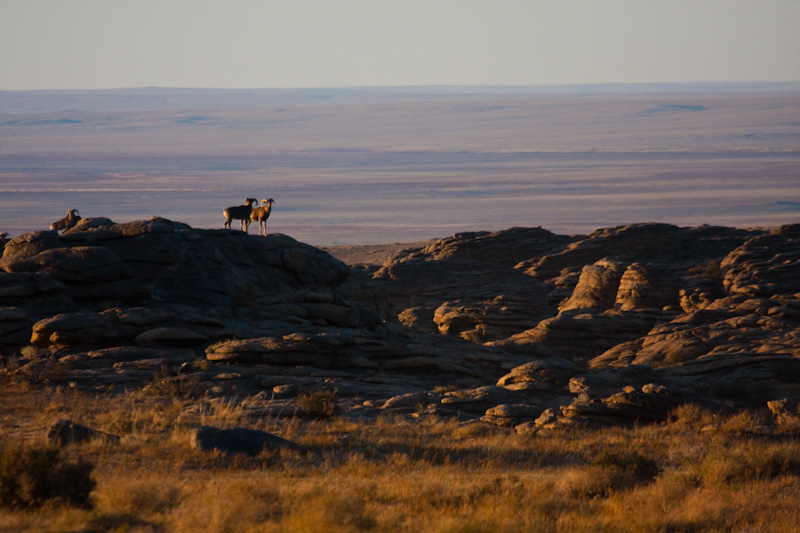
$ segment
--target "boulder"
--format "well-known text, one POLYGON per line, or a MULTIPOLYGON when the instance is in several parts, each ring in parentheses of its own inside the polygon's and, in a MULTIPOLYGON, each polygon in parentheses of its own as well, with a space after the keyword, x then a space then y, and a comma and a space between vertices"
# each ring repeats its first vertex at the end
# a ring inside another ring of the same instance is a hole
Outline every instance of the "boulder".
POLYGON ((379 408, 383 410, 412 410, 428 404, 429 398, 429 392, 411 392, 390 398, 379 408))
POLYGON ((566 359, 559 357, 536 358, 537 359, 516 367, 498 380, 497 386, 515 390, 554 391, 565 384, 579 369, 578 365, 566 359))
POLYGON ((625 271, 619 281, 619 286, 616 296, 615 303, 621 310, 626 311, 636 309, 648 309, 677 308, 679 301, 678 297, 680 288, 678 279, 665 267, 655 264, 632 263, 625 271))
POLYGON ((295 443, 272 434, 262 431, 245 428, 238 428, 222 429, 209 426, 201 426, 192 431, 191 442, 192 448, 202 451, 212 451, 216 450, 228 454, 237 454, 255 456, 265 450, 299 449, 295 443))
POLYGON ((66 246, 56 231, 36 231, 17 236, 6 243, 4 248, 2 257, 0 257, 0 270, 8 271, 7 265, 25 261, 34 257, 43 251, 66 246))
POLYGON ((509 427, 515 427, 525 423, 532 423, 544 412, 545 407, 539 405, 527 403, 515 403, 513 404, 501 404, 487 410, 481 421, 497 425, 509 427))
POLYGON ((206 336, 186 328, 172 327, 162 327, 148 330, 136 336, 134 340, 135 344, 146 345, 166 346, 179 347, 188 347, 201 345, 207 343, 210 339, 206 336))
POLYGON ((117 443, 121 441, 121 437, 94 429, 68 420, 59 419, 48 429, 47 436, 49 442, 61 446, 65 446, 69 444, 83 442, 96 439, 100 439, 112 443, 117 443))
POLYGON ((441 403, 456 410, 480 415, 485 413, 486 410, 499 404, 508 402, 520 398, 520 394, 502 387, 492 386, 484 386, 471 389, 463 389, 445 393, 445 397, 441 399, 441 403))

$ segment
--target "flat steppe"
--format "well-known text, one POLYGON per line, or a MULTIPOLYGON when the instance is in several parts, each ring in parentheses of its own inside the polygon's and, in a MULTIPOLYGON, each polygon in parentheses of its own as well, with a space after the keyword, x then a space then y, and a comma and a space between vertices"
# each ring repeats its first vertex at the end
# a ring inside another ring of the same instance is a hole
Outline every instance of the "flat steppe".
POLYGON ((416 242, 464 231, 497 230, 513 226, 541 226, 562 234, 590 233, 594 229, 643 221, 667 222, 687 226, 707 223, 738 227, 775 226, 800 220, 800 93, 792 86, 763 91, 668 86, 660 89, 565 94, 481 89, 442 90, 188 91, 165 89, 118 91, 0 93, 0 231, 14 235, 44 228, 74 207, 85 217, 107 217, 119 222, 161 216, 202 228, 222 227, 222 208, 242 203, 247 196, 277 200, 268 229, 317 246, 416 242))

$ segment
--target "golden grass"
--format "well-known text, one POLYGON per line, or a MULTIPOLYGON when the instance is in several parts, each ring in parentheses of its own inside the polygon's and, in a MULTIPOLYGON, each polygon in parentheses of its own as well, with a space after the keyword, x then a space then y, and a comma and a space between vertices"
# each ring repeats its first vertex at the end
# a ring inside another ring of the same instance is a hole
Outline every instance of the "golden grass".
POLYGON ((432 418, 411 421, 393 417, 358 423, 337 417, 321 420, 254 418, 248 412, 263 399, 178 399, 134 392, 98 398, 70 390, 4 388, 0 393, 4 406, 1 429, 6 440, 41 442, 46 429, 56 418, 67 418, 124 437, 118 445, 99 440, 66 447, 65 455, 93 462, 97 484, 92 511, 49 504, 35 512, 0 511, 0 531, 240 532, 395 531, 467 532, 472 531, 632 531, 793 531, 800 519, 800 444, 795 433, 759 434, 763 421, 748 412, 721 419, 697 408, 683 407, 667 424, 626 429, 541 433, 525 438, 507 429, 432 418), (262 453, 255 457, 233 457, 191 449, 190 431, 202 423, 223 427, 243 426, 269 431, 299 443, 302 449, 262 453))

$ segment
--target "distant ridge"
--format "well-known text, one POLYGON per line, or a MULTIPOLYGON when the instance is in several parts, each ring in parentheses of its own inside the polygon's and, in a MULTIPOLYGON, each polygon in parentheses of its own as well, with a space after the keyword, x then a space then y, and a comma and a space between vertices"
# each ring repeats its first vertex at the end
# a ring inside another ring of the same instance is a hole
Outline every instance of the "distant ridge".
POLYGON ((794 82, 687 83, 599 84, 524 86, 399 86, 375 87, 240 89, 154 87, 89 90, 56 90, 0 91, 0 114, 36 113, 62 111, 135 111, 172 109, 289 106, 389 101, 411 101, 423 98, 447 98, 452 96, 487 95, 507 96, 552 95, 654 94, 764 92, 785 92, 800 91, 800 81, 794 82))

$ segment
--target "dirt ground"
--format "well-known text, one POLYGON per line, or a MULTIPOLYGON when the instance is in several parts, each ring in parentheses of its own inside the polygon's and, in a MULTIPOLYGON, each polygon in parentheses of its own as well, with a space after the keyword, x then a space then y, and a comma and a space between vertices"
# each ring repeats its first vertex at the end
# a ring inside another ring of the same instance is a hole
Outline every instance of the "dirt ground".
POLYGON ((425 246, 431 241, 420 241, 412 243, 401 243, 370 245, 352 245, 324 247, 323 249, 329 253, 334 257, 349 265, 372 265, 381 266, 385 261, 389 257, 394 253, 401 250, 413 248, 420 248, 425 246))

